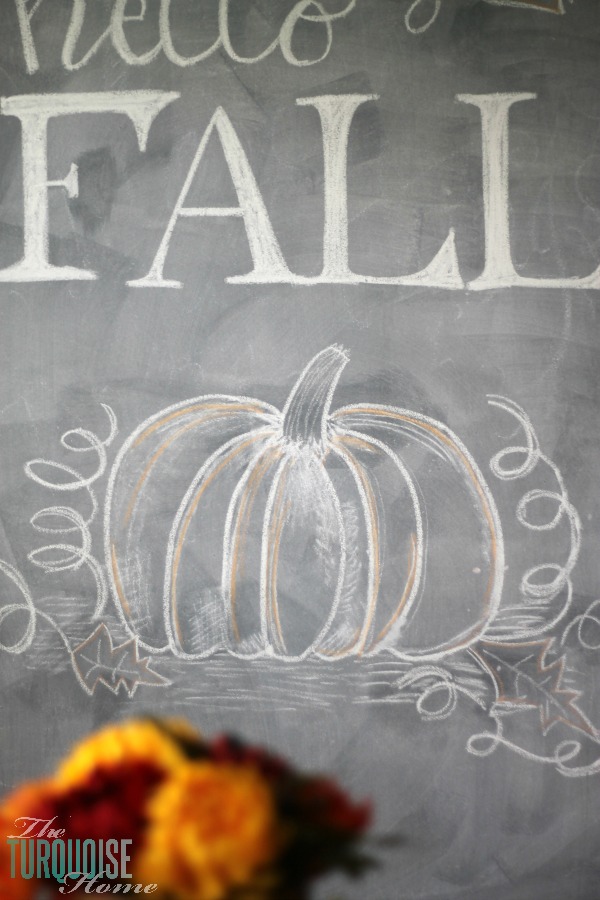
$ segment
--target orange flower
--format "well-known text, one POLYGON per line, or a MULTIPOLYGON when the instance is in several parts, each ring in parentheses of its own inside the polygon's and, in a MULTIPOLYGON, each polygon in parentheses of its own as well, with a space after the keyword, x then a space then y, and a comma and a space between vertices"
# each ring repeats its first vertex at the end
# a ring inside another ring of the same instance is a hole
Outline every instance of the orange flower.
POLYGON ((110 726, 82 741, 60 766, 54 782, 58 790, 64 790, 78 786, 85 782, 96 769, 137 761, 150 763, 166 772, 176 770, 186 759, 184 753, 173 738, 180 737, 190 740, 200 740, 197 732, 184 722, 168 720, 164 729, 151 720, 134 720, 110 726))
POLYGON ((272 792, 262 776, 254 768, 201 762, 187 764, 175 773, 157 790, 149 804, 150 821, 148 838, 135 867, 135 880, 159 885, 156 897, 176 896, 180 900, 223 900, 233 889, 249 887, 276 858, 279 847, 276 814, 272 792))

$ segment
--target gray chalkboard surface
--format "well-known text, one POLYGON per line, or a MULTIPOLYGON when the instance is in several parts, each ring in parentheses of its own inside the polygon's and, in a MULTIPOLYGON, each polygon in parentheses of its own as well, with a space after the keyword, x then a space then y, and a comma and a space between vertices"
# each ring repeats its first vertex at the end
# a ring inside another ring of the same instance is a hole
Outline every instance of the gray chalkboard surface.
POLYGON ((0 42, 0 473, 0 643, 3 789, 44 773, 90 728, 144 712, 186 715, 205 732, 232 731, 272 746, 308 768, 334 772, 354 793, 374 798, 377 833, 404 837, 362 885, 327 883, 321 896, 415 900, 593 900, 599 893, 600 613, 598 558, 600 217, 600 18, 591 0, 155 0, 3 0, 0 42))

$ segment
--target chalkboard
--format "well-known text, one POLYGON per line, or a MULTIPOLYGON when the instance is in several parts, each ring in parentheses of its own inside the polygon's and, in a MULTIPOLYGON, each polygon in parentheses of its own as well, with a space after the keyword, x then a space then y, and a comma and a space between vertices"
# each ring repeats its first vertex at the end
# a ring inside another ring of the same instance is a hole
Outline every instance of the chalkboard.
POLYGON ((101 724, 144 713, 185 715, 206 733, 233 732, 271 746, 309 769, 332 772, 356 795, 373 798, 376 834, 402 837, 363 884, 328 882, 320 895, 393 900, 590 900, 598 896, 600 737, 600 604, 598 563, 600 454, 600 98, 600 21, 595 3, 570 0, 3 0, 0 42, 0 327, 0 663, 2 675, 2 789, 47 772, 76 740, 101 724))

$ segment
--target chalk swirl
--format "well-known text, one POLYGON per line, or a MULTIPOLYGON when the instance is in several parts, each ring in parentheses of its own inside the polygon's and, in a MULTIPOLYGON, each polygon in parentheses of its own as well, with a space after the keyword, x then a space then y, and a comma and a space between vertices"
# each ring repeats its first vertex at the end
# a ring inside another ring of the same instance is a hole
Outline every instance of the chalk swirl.
POLYGON ((30 647, 35 635, 36 617, 36 609, 29 589, 22 575, 15 567, 4 561, 0 560, 0 572, 14 584, 21 596, 21 601, 9 603, 0 608, 0 627, 13 615, 26 613, 26 625, 21 637, 12 643, 0 640, 0 649, 8 653, 16 655, 24 652, 30 647))
POLYGON ((0 608, 0 630, 11 617, 25 614, 26 623, 21 637, 12 642, 0 639, 0 650, 13 655, 18 655, 26 652, 32 645, 36 632, 37 619, 41 618, 55 630, 64 644, 72 659, 72 652, 68 639, 62 630, 50 616, 36 608, 31 592, 23 576, 15 567, 3 560, 0 560, 0 573, 6 577, 17 589, 22 598, 16 602, 11 602, 0 608))
MULTIPOLYGON (((95 454, 96 464, 92 475, 85 475, 73 466, 41 458, 34 459, 25 464, 24 469, 28 478, 43 487, 58 492, 73 492, 84 490, 89 498, 91 509, 86 518, 72 506, 58 505, 45 507, 34 514, 29 522, 37 533, 54 536, 52 542, 31 551, 28 555, 29 562, 47 573, 76 571, 85 566, 92 574, 96 591, 94 617, 97 618, 105 607, 108 597, 107 581, 103 568, 92 553, 92 539, 90 527, 98 511, 98 502, 92 486, 107 470, 107 449, 117 435, 117 422, 115 414, 109 406, 102 404, 109 422, 109 433, 103 440, 93 432, 82 428, 70 429, 62 435, 60 442, 64 448, 75 453, 95 454)), ((26 652, 31 646, 35 636, 37 619, 42 618, 56 631, 70 654, 71 650, 67 637, 51 616, 37 608, 26 580, 18 569, 4 560, 0 560, 0 572, 16 589, 20 598, 0 606, 0 630, 13 618, 22 632, 17 639, 0 639, 0 650, 15 655, 26 652)))
MULTIPOLYGON (((70 429, 61 436, 60 443, 68 451, 81 454, 95 454, 95 467, 91 475, 86 475, 73 466, 37 457, 24 465, 26 477, 45 488, 61 493, 85 492, 89 498, 90 512, 86 517, 69 505, 46 506, 33 515, 29 522, 37 533, 52 536, 52 542, 29 552, 28 559, 31 564, 49 573, 73 571, 86 567, 92 574, 96 590, 94 617, 98 617, 104 608, 108 598, 107 580, 103 568, 92 553, 92 539, 90 527, 97 514, 98 502, 92 486, 105 473, 107 465, 107 449, 117 436, 117 422, 115 414, 109 406, 102 404, 109 426, 108 435, 103 439, 90 430, 82 428, 70 429)), ((11 620, 15 623, 20 636, 0 637, 0 650, 13 655, 21 654, 30 649, 35 637, 38 619, 43 620, 57 633, 73 661, 73 654, 68 637, 51 616, 37 607, 25 578, 16 567, 4 560, 0 560, 0 574, 12 584, 12 591, 18 595, 0 607, 0 630, 6 629, 12 633, 11 620)))
POLYGON ((86 492, 91 508, 87 518, 71 506, 61 505, 48 506, 36 512, 29 522, 37 533, 53 536, 54 541, 33 550, 27 555, 30 562, 47 573, 76 571, 86 566, 94 579, 96 591, 95 619, 101 614, 108 600, 108 588, 104 568, 92 554, 92 540, 90 527, 98 512, 98 502, 93 484, 104 475, 107 467, 107 450, 117 435, 117 421, 113 410, 107 404, 101 404, 109 422, 109 434, 104 440, 90 430, 83 428, 70 429, 61 436, 60 444, 71 453, 95 455, 95 467, 93 473, 87 475, 71 465, 42 458, 31 459, 24 467, 26 476, 43 487, 61 493, 86 492), (64 539, 66 535, 77 536, 64 539))
MULTIPOLYGON (((505 747, 524 759, 538 763, 553 766, 562 776, 573 778, 592 776, 600 773, 600 758, 586 765, 578 765, 574 764, 583 751, 583 743, 576 739, 564 740, 558 743, 551 754, 545 755, 530 751, 504 737, 504 731, 503 724, 497 716, 491 716, 495 722, 496 732, 483 732, 472 736, 467 743, 467 749, 470 754, 482 758, 490 756, 501 746, 505 747)), ((596 744, 600 742, 597 735, 594 739, 596 744)))
POLYGON ((424 721, 442 720, 450 717, 455 710, 460 696, 465 696, 480 706, 484 705, 476 694, 460 684, 449 671, 438 665, 423 665, 414 668, 396 681, 395 687, 400 691, 423 684, 415 704, 418 713, 424 721))
POLYGON ((600 650, 600 599, 596 599, 590 605, 587 610, 575 617, 573 619, 564 630, 561 640, 563 646, 572 632, 575 631, 579 645, 583 649, 589 651, 596 651, 600 650))
POLYGON ((426 32, 436 21, 440 13, 442 6, 442 0, 414 0, 405 15, 405 25, 407 29, 411 34, 416 35, 426 32), (429 18, 419 25, 414 24, 415 14, 420 12, 422 8, 426 3, 433 7, 429 18))
POLYGON ((498 395, 488 395, 488 404, 503 411, 516 419, 523 435, 522 441, 503 448, 493 456, 490 462, 491 471, 498 479, 506 482, 524 479, 540 467, 550 471, 556 483, 556 490, 532 489, 525 492, 516 506, 516 518, 521 526, 532 532, 544 533, 557 529, 563 521, 567 522, 569 533, 569 544, 566 561, 562 562, 548 561, 529 568, 523 575, 520 582, 519 591, 523 601, 542 606, 548 606, 564 592, 565 599, 557 614, 542 625, 535 626, 525 619, 515 638, 522 639, 547 631, 556 625, 568 612, 572 599, 572 588, 571 575, 578 559, 581 545, 581 522, 577 510, 570 501, 562 473, 556 464, 542 452, 538 439, 530 419, 522 408, 512 400, 498 395))

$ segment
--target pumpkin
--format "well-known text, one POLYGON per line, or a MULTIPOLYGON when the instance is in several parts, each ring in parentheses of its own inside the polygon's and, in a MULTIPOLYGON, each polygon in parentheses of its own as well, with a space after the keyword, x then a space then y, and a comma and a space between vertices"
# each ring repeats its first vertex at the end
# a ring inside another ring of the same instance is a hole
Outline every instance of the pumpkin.
POLYGON ((349 356, 342 348, 332 345, 316 355, 299 376, 282 411, 260 400, 226 395, 203 396, 167 408, 142 424, 127 440, 114 463, 107 492, 106 551, 114 596, 125 624, 146 650, 171 650, 180 657, 200 659, 222 648, 242 657, 269 656, 297 660, 311 653, 327 659, 387 651, 406 659, 436 659, 476 641, 498 609, 504 568, 501 530, 495 505, 478 467, 459 439, 444 425, 422 414, 388 406, 360 403, 331 411, 333 395, 349 356))

